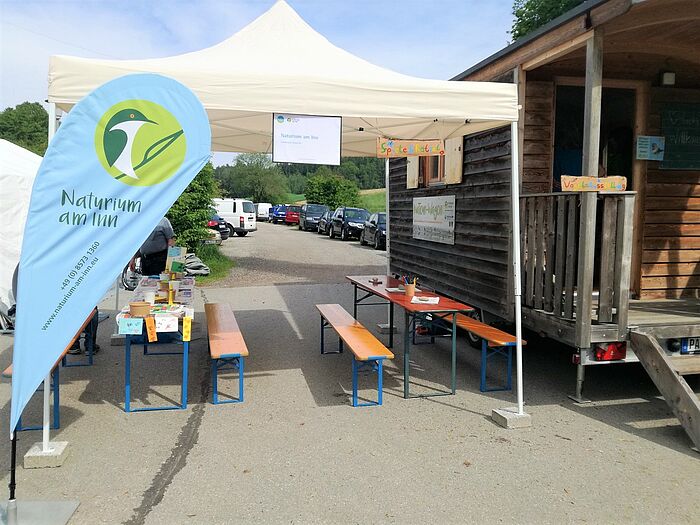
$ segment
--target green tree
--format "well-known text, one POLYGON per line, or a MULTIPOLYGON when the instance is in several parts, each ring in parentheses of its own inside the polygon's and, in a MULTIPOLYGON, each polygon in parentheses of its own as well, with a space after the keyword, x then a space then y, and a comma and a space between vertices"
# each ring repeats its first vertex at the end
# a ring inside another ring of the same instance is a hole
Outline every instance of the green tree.
POLYGON ((179 246, 187 246, 188 251, 198 251, 209 236, 206 224, 210 217, 212 205, 212 198, 216 197, 219 193, 217 184, 214 178, 214 170, 211 163, 207 163, 192 181, 169 210, 167 216, 173 227, 179 246))
POLYGON ((234 165, 219 166, 215 171, 215 176, 220 185, 223 192, 227 197, 236 197, 249 198, 256 202, 281 202, 288 191, 287 182, 279 167, 273 163, 268 155, 255 153, 237 155, 234 165))
POLYGON ((0 137, 37 154, 43 156, 47 148, 48 142, 48 114, 41 104, 25 102, 13 108, 7 108, 0 113, 0 137))
POLYGON ((513 11, 514 19, 511 31, 511 35, 514 40, 518 40, 564 13, 582 3, 583 0, 514 0, 513 7, 513 11))
POLYGON ((323 166, 317 170, 315 175, 307 180, 306 191, 305 195, 307 202, 323 204, 333 208, 341 206, 358 206, 360 201, 358 187, 356 183, 333 174, 328 167, 323 166))

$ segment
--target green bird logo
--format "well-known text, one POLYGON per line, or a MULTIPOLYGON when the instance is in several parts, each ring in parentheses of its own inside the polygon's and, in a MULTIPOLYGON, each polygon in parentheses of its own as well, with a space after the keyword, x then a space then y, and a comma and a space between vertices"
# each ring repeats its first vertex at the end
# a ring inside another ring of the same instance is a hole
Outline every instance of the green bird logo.
POLYGON ((125 101, 114 106, 104 114, 97 126, 95 141, 99 160, 108 173, 116 179, 129 185, 146 186, 162 182, 174 174, 182 163, 186 147, 184 133, 175 117, 163 107, 150 101, 125 101))

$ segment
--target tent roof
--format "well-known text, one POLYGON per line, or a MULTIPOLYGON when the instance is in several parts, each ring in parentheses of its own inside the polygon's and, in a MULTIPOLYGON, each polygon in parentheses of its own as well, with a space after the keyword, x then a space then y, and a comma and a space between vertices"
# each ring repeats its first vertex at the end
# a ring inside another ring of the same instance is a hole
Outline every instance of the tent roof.
POLYGON ((104 60, 52 55, 49 68, 49 100, 65 111, 98 86, 114 78, 132 73, 152 72, 172 77, 192 89, 207 110, 212 128, 212 149, 216 151, 267 152, 271 150, 272 112, 343 116, 343 156, 375 156, 377 136, 407 139, 449 138, 499 126, 517 119, 517 88, 513 84, 478 82, 454 82, 416 78, 378 67, 335 46, 314 30, 283 0, 279 0, 265 13, 230 38, 207 49, 172 57, 142 60, 104 60))

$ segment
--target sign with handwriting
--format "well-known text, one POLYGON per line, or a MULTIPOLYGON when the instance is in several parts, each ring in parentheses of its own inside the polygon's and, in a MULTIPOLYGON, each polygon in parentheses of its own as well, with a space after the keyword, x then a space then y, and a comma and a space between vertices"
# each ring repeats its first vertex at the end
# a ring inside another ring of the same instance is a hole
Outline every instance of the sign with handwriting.
POLYGON ((584 192, 607 191, 626 191, 627 181, 626 177, 616 176, 604 177, 572 176, 562 175, 561 180, 561 186, 562 192, 584 192))
POLYGON ((455 195, 448 196, 428 197, 413 198, 413 238, 435 242, 454 245, 455 215, 455 195))
POLYGON ((143 328, 143 318, 122 317, 118 317, 118 334, 123 335, 141 335, 143 328))
POLYGON ((419 156, 438 156, 445 155, 444 141, 438 139, 432 140, 397 140, 378 137, 377 142, 377 157, 382 158, 389 158, 419 156))

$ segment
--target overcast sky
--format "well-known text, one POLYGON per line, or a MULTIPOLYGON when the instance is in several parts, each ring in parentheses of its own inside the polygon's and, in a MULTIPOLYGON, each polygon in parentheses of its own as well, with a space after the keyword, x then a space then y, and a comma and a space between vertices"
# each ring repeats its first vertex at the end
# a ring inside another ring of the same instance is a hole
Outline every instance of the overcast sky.
MULTIPOLYGON (((24 101, 43 101, 47 94, 47 72, 49 55, 55 54, 121 59, 165 57, 206 48, 224 40, 252 21, 275 3, 271 0, 0 0, 0 108, 14 106, 24 101)), ((429 78, 448 79, 505 46, 512 21, 512 0, 288 0, 289 4, 315 29, 336 45, 375 64, 406 74, 429 78)))

